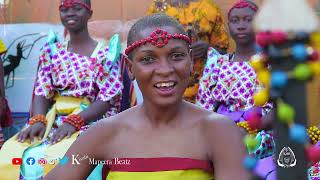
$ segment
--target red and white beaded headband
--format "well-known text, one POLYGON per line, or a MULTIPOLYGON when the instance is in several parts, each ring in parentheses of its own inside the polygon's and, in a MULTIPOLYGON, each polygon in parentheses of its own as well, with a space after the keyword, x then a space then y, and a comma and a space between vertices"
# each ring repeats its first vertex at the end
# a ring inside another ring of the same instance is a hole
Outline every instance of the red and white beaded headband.
POLYGON ((259 11, 257 10, 259 9, 255 6, 244 0, 240 0, 234 4, 228 12, 228 17, 230 17, 230 14, 233 9, 238 8, 244 8, 248 7, 254 11, 255 12, 259 11))
POLYGON ((136 48, 141 46, 142 45, 146 45, 144 44, 150 43, 154 46, 161 48, 168 44, 169 40, 174 39, 178 39, 186 41, 189 44, 191 44, 191 40, 187 35, 181 34, 170 34, 166 31, 159 28, 158 28, 152 32, 149 37, 136 41, 130 45, 126 48, 125 53, 127 55, 136 48))
POLYGON ((91 12, 92 11, 91 7, 87 4, 80 0, 66 0, 62 1, 59 7, 59 11, 62 7, 69 8, 76 5, 77 4, 78 4, 85 8, 89 11, 91 12))

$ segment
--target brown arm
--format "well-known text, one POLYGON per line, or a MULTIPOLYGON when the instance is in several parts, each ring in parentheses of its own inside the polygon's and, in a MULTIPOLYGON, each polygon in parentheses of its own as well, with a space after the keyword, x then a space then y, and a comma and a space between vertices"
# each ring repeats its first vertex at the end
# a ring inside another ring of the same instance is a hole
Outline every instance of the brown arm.
POLYGON ((98 118, 102 118, 102 117, 110 106, 109 102, 107 100, 107 102, 99 100, 97 100, 93 102, 86 110, 82 111, 79 115, 88 123, 94 120, 97 120, 98 118))
POLYGON ((115 135, 115 128, 112 122, 107 120, 101 120, 86 131, 83 135, 79 136, 75 142, 72 145, 67 152, 65 156, 69 158, 68 164, 62 165, 58 165, 44 177, 45 180, 55 180, 58 175, 60 179, 70 180, 77 179, 86 179, 95 167, 88 162, 90 162, 89 158, 95 158, 93 159, 100 160, 107 160, 106 155, 107 149, 109 140, 115 135), (81 157, 87 156, 88 158, 78 162, 81 164, 72 164, 72 155, 76 156, 81 157))
POLYGON ((214 114, 208 119, 206 129, 206 139, 208 139, 209 149, 209 155, 214 165, 214 175, 216 180, 227 180, 231 179, 244 180, 249 180, 250 174, 245 169, 243 165, 243 161, 247 154, 246 149, 242 142, 243 137, 240 132, 238 127, 234 123, 231 119, 221 115, 214 114))
POLYGON ((46 114, 51 106, 52 105, 52 101, 51 100, 46 98, 43 96, 34 95, 34 98, 32 102, 32 109, 31 116, 37 115, 39 114, 46 115, 46 114))

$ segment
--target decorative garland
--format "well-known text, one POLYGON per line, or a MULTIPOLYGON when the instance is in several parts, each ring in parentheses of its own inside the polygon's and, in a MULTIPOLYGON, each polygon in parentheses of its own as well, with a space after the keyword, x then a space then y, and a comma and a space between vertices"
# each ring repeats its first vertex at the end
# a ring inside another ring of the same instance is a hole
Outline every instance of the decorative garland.
MULTIPOLYGON (((302 125, 294 123, 295 111, 293 107, 282 100, 281 96, 284 92, 284 89, 287 85, 289 80, 301 81, 301 82, 310 80, 316 76, 320 76, 320 61, 319 57, 320 43, 320 32, 307 33, 303 32, 297 33, 288 33, 280 31, 259 32, 256 37, 257 42, 263 49, 262 53, 251 57, 250 63, 257 73, 258 80, 266 87, 259 92, 255 93, 254 97, 255 105, 260 107, 271 99, 277 104, 277 110, 276 114, 280 122, 288 125, 289 129, 289 138, 293 141, 299 144, 306 144, 306 155, 310 163, 314 163, 320 161, 320 148, 307 143, 308 141, 314 144, 320 140, 320 130, 314 126, 310 127, 308 130, 302 125), (295 61, 295 67, 286 71, 277 70, 270 73, 269 64, 279 64, 280 60, 287 59, 295 61)), ((252 170, 256 167, 257 161, 254 157, 248 156, 244 161, 244 165, 248 170, 252 170)), ((248 147, 255 147, 257 144, 253 136, 247 135, 244 140, 248 147)))

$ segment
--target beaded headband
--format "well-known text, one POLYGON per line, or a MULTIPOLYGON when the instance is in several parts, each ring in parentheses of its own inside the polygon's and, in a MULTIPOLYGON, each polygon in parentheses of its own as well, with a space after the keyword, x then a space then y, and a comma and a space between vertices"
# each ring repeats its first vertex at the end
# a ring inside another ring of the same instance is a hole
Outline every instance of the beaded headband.
POLYGON ((228 17, 230 17, 230 14, 233 9, 238 8, 244 8, 248 7, 254 11, 255 12, 259 11, 257 10, 259 9, 255 6, 244 0, 240 0, 234 4, 228 12, 228 17))
POLYGON ((126 48, 125 53, 127 55, 136 48, 147 43, 151 43, 154 46, 161 48, 168 44, 168 41, 171 39, 178 39, 186 41, 189 44, 191 44, 191 40, 187 35, 181 34, 168 34, 168 32, 159 28, 158 28, 152 32, 149 37, 136 41, 130 45, 126 48))
POLYGON ((62 1, 59 7, 59 11, 62 7, 69 8, 76 5, 77 4, 78 4, 85 8, 89 11, 91 12, 92 11, 91 7, 87 4, 83 2, 80 0, 66 0, 62 1))

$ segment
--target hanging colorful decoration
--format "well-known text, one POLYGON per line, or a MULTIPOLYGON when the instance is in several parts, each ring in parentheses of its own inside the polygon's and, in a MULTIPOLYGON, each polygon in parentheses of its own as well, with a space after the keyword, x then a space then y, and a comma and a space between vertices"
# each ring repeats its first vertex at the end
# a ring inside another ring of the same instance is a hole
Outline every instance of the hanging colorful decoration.
MULTIPOLYGON (((316 76, 320 76, 320 60, 318 51, 320 48, 320 32, 306 33, 302 32, 298 33, 288 33, 280 31, 259 32, 256 37, 257 43, 263 48, 263 52, 260 54, 252 57, 250 63, 257 73, 258 78, 265 88, 254 95, 255 105, 259 106, 264 104, 271 99, 277 104, 277 112, 276 110, 277 119, 282 123, 287 124, 289 128, 288 137, 293 141, 300 144, 306 144, 309 140, 313 145, 320 140, 320 130, 315 126, 310 127, 308 130, 302 125, 294 123, 295 111, 293 107, 282 100, 281 96, 288 84, 288 82, 293 80, 301 82, 310 80, 316 76), (269 64, 277 64, 281 58, 282 59, 294 60, 295 67, 288 67, 287 71, 276 70, 271 72, 270 69, 269 64)), ((313 163, 320 161, 320 148, 318 147, 306 145, 306 151, 308 159, 311 163, 313 163)), ((248 158, 245 160, 246 168, 251 169, 251 165, 254 164, 252 159, 248 158)), ((246 141, 248 145, 248 136, 246 141)))

